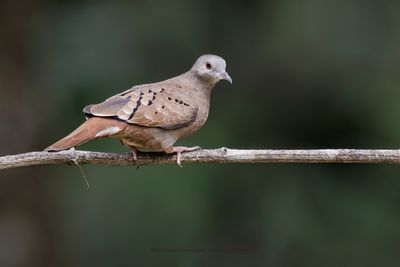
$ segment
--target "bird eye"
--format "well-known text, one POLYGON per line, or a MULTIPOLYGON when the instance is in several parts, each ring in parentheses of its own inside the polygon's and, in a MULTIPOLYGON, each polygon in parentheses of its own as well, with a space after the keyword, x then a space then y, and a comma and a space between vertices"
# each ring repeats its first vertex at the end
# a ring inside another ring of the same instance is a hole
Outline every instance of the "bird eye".
POLYGON ((209 71, 212 67, 212 66, 208 61, 206 64, 206 67, 209 71))

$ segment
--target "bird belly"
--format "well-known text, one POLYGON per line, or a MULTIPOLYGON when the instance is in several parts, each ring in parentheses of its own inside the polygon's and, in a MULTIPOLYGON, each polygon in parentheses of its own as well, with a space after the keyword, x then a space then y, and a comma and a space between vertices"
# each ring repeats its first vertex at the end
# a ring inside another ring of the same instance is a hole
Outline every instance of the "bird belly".
POLYGON ((120 139, 126 145, 134 147, 138 150, 144 152, 159 152, 164 151, 164 149, 168 147, 172 147, 177 140, 177 138, 174 133, 174 131, 167 130, 159 128, 147 128, 134 125, 129 125, 126 129, 121 135, 116 138, 120 139))

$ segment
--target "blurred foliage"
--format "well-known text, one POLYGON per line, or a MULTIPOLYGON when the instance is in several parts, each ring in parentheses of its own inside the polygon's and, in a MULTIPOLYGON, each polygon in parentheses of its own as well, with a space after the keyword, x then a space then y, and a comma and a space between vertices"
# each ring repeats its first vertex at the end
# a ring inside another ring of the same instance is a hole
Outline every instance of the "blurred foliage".
MULTIPOLYGON (((85 105, 98 102, 133 85, 166 79, 186 71, 200 54, 213 53, 223 56, 234 82, 232 86, 222 82, 214 89, 209 120, 200 132, 180 143, 212 148, 224 146, 238 148, 397 148, 400 142, 399 104, 400 88, 400 1, 342 0, 199 1, 187 0, 118 1, 60 0, 56 1, 4 0, 0 2, 0 109, 2 154, 40 150, 78 126, 85 119, 81 111, 85 105)), ((0 203, 0 266, 343 266, 399 266, 398 245, 400 241, 400 171, 397 166, 260 164, 250 165, 197 165, 144 167, 139 170, 123 167, 83 166, 92 186, 87 190, 77 167, 50 166, 1 172, 0 203), (248 248, 244 251, 194 252, 168 252, 151 250, 156 248, 189 249, 248 248)), ((106 151, 126 151, 115 140, 100 140, 83 145, 82 149, 106 151)))

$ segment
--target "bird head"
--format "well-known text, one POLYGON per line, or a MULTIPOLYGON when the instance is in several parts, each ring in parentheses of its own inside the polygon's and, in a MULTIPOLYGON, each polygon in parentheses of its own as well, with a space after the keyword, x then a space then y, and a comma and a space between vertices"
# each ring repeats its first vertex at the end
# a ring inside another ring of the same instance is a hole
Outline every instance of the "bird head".
POLYGON ((226 63, 224 59, 216 55, 206 54, 208 55, 203 55, 199 57, 191 69, 194 74, 203 80, 205 80, 214 84, 221 80, 226 80, 232 84, 232 79, 226 71, 226 63))

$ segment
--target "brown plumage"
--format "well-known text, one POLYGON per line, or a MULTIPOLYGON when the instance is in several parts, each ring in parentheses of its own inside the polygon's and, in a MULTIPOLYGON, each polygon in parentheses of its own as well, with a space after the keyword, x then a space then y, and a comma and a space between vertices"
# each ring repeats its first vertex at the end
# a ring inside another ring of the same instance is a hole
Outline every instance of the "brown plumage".
MULTIPOLYGON (((111 127, 115 127, 118 128, 118 132, 123 130, 128 126, 124 122, 113 119, 97 117, 90 118, 75 130, 67 136, 50 146, 45 149, 47 151, 57 151, 69 149, 69 148, 80 145, 88 141, 98 138, 97 134, 111 127)), ((111 134, 105 134, 100 137, 107 137, 112 136, 111 134)))
POLYGON ((135 160, 137 156, 135 151, 178 153, 177 161, 179 165, 181 152, 196 150, 200 147, 189 148, 173 146, 178 139, 188 136, 198 130, 205 122, 208 116, 212 88, 221 78, 233 82, 225 70, 226 64, 221 57, 213 55, 204 55, 199 58, 188 72, 173 78, 160 82, 135 86, 124 92, 111 97, 101 103, 87 106, 83 110, 87 117, 87 121, 70 134, 64 138, 45 149, 47 151, 58 151, 68 149, 94 139, 108 137, 119 139, 125 145, 131 148, 135 160))

